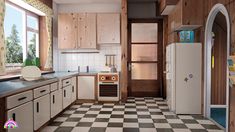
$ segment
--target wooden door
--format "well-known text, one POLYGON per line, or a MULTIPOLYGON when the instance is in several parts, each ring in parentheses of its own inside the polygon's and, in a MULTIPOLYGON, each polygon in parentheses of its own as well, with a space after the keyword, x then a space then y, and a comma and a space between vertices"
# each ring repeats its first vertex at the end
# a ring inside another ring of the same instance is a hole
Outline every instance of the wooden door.
POLYGON ((97 14, 97 37, 98 44, 105 44, 120 43, 120 14, 118 13, 101 13, 97 14))
POLYGON ((129 69, 129 78, 128 95, 131 96, 145 96, 160 97, 162 94, 162 38, 162 28, 162 24, 154 21, 152 22, 130 22, 129 27, 129 55, 128 59, 129 69))
POLYGON ((77 18, 77 14, 71 13, 63 13, 58 15, 58 48, 61 49, 76 49, 77 47, 77 18))

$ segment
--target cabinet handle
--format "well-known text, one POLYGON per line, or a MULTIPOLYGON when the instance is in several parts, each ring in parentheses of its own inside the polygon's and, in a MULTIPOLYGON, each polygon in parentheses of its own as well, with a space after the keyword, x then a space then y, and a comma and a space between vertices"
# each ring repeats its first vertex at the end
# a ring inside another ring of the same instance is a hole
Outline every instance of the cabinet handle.
POLYGON ((64 90, 64 97, 66 97, 66 90, 64 90))
POLYGON ((46 92, 46 90, 42 90, 42 91, 39 92, 41 93, 46 92))
POLYGON ((18 101, 21 101, 27 98, 28 97, 21 97, 23 98, 19 98, 18 101))
POLYGON ((72 92, 74 92, 74 86, 72 86, 72 92))
POLYGON ((55 102, 55 95, 53 95, 53 105, 55 102))
POLYGON ((37 102, 37 107, 36 110, 38 114, 39 112, 39 102, 37 102))
POLYGON ((68 81, 65 83, 68 84, 70 82, 68 81))
POLYGON ((12 118, 15 122, 16 120, 16 114, 14 112, 12 115, 12 118))

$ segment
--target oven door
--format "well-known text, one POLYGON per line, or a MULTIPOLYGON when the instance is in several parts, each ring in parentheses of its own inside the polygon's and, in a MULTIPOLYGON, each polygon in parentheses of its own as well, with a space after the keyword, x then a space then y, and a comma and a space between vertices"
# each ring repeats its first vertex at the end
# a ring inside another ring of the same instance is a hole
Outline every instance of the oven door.
POLYGON ((99 84, 99 97, 118 97, 118 85, 116 84, 99 84))

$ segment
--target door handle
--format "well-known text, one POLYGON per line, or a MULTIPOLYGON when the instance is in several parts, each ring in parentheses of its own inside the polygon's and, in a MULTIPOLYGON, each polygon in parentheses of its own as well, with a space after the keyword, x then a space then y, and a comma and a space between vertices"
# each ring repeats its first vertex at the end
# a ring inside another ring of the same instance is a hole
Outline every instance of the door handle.
POLYGON ((16 114, 14 112, 12 115, 12 118, 15 122, 16 120, 16 114))
POLYGON ((53 105, 55 102, 55 95, 53 95, 53 105))
POLYGON ((132 71, 132 69, 133 65, 130 63, 128 63, 128 70, 131 71, 132 71))
POLYGON ((38 114, 39 112, 39 102, 37 102, 36 110, 38 114))
POLYGON ((74 86, 72 86, 72 92, 74 92, 74 86))
POLYGON ((64 90, 64 97, 66 97, 66 90, 64 90))

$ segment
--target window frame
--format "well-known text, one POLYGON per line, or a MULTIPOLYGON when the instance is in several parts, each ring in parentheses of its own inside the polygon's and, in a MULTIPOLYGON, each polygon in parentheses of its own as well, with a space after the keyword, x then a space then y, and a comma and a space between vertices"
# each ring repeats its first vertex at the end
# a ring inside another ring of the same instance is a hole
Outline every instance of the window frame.
MULTIPOLYGON (((18 10, 23 12, 24 14, 23 18, 22 18, 24 22, 23 25, 23 33, 24 31, 23 36, 24 34, 23 38, 23 42, 26 49, 25 50, 26 54, 25 52, 24 54, 23 52, 23 62, 24 62, 25 57, 24 59, 24 55, 25 54, 27 58, 28 49, 28 36, 27 32, 30 32, 38 34, 38 52, 39 52, 38 54, 40 55, 40 17, 39 15, 28 10, 20 6, 15 4, 8 0, 6 0, 5 3, 6 4, 7 4, 18 10), (37 19, 38 25, 38 30, 34 29, 29 27, 27 21, 27 16, 29 16, 37 19)), ((17 65, 17 67, 22 67, 18 69, 9 69, 11 68, 7 69, 6 67, 6 72, 9 73, 18 73, 21 69, 23 66, 23 64, 22 62, 22 65, 20 66, 17 65)), ((17 63, 4 63, 7 65, 11 65, 8 67, 15 67, 13 66, 17 63)), ((24 50, 22 51, 24 52, 24 50)), ((37 56, 37 53, 36 54, 37 56)))

